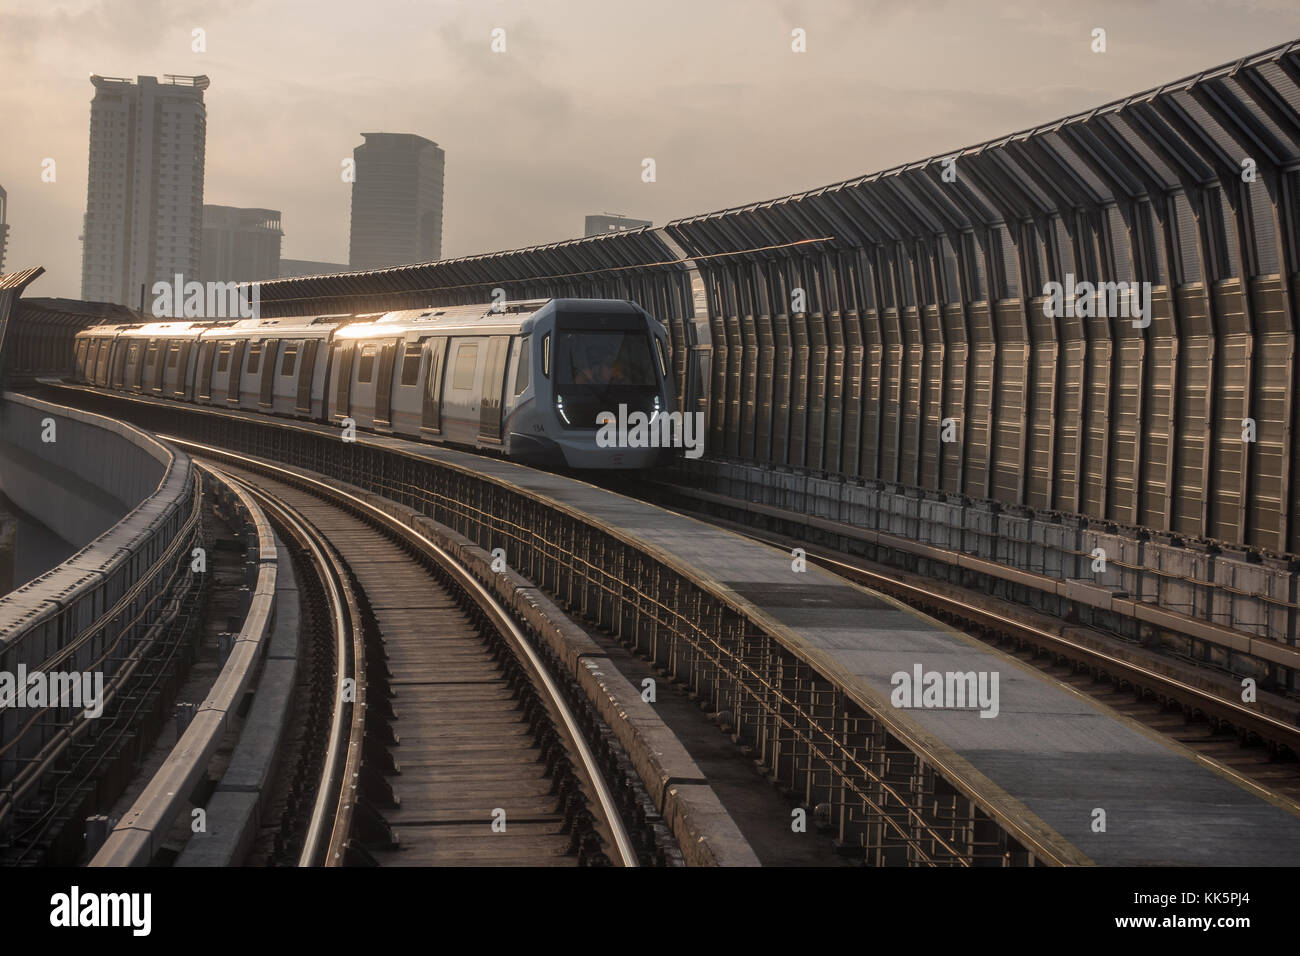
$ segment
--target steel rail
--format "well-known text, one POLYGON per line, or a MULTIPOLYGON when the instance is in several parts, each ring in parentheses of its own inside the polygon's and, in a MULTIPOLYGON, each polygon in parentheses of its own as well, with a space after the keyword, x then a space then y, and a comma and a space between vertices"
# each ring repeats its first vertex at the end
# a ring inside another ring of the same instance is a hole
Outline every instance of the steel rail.
POLYGON ((590 780, 624 867, 638 867, 639 859, 614 797, 605 780, 599 763, 582 734, 580 725, 559 688, 525 634, 505 608, 457 559, 434 541, 365 500, 327 483, 292 470, 237 453, 170 436, 158 437, 206 456, 242 463, 253 470, 280 476, 288 483, 307 487, 323 498, 344 502, 372 523, 417 544, 438 562, 480 607, 521 658, 527 661, 563 723, 570 741, 590 780))
POLYGON ((346 842, 351 803, 345 799, 346 789, 356 777, 364 730, 364 673, 360 670, 362 658, 357 643, 361 638, 356 608, 346 595, 345 578, 339 559, 334 556, 324 536, 301 514, 272 495, 240 478, 220 471, 224 479, 239 486, 259 501, 305 546, 318 570, 320 580, 330 606, 336 649, 335 690, 325 760, 298 866, 309 867, 320 861, 327 866, 342 863, 342 844, 346 842), (344 727, 346 681, 354 680, 351 721, 344 727), (330 839, 325 845, 327 826, 330 839))

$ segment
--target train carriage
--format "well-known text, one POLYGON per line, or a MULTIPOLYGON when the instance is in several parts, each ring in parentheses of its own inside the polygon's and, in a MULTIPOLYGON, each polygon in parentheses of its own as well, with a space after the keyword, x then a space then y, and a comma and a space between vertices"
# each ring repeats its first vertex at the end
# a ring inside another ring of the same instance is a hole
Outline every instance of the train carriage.
POLYGON ((333 315, 208 322, 172 322, 94 327, 77 336, 77 379, 97 386, 216 406, 336 423, 351 419, 358 427, 418 439, 477 448, 529 463, 584 468, 634 468, 654 465, 664 454, 658 446, 601 445, 595 438, 604 415, 642 413, 648 421, 676 411, 666 329, 635 303, 621 300, 555 299, 487 305, 437 307, 360 315, 333 315))

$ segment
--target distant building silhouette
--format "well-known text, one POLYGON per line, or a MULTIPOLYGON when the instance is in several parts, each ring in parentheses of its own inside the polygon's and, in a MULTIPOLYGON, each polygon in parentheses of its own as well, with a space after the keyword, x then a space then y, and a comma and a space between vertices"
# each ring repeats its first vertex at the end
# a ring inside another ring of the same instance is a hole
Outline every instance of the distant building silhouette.
POLYGON ((204 281, 254 281, 278 278, 280 274, 280 255, 283 233, 281 228, 280 211, 260 208, 243 208, 206 204, 203 208, 200 278, 204 281))
POLYGON ((95 92, 91 107, 88 194, 83 233, 82 299, 138 306, 143 285, 147 304, 154 281, 172 281, 177 273, 189 280, 199 278, 206 130, 204 92, 210 83, 206 76, 166 76, 161 84, 156 77, 140 76, 136 80, 91 76, 95 92))
POLYGON ((349 272, 351 267, 346 263, 336 263, 320 261, 289 259, 281 258, 279 265, 279 277, 284 278, 302 276, 324 275, 349 272))
POLYGON ((4 273, 4 263, 6 250, 8 229, 7 218, 7 194, 3 187, 0 187, 0 274, 4 273))
POLYGON ((599 215, 588 215, 585 219, 584 236, 600 235, 612 232, 624 231, 641 227, 649 227, 653 225, 651 221, 632 219, 621 215, 604 213, 599 215))
POLYGON ((350 263, 352 270, 366 270, 437 259, 441 254, 445 154, 434 142, 414 134, 364 133, 365 143, 354 150, 356 180, 352 183, 350 245, 350 263))

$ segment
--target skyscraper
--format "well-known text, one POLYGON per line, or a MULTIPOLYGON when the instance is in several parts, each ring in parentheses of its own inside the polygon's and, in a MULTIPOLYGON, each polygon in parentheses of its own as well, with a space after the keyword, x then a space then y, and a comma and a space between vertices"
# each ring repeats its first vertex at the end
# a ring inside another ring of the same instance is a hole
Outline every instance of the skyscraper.
POLYGON ((91 76, 95 91, 91 111, 88 192, 83 235, 82 298, 138 307, 143 286, 147 303, 154 281, 172 282, 177 273, 187 281, 199 279, 206 130, 204 91, 210 86, 207 76, 165 76, 162 83, 156 77, 140 76, 136 80, 91 76))
POLYGON ((6 250, 8 228, 6 216, 7 214, 7 194, 3 187, 0 187, 0 274, 4 273, 4 262, 6 250))
POLYGON ((363 133, 365 142, 354 150, 356 178, 352 186, 350 243, 350 265, 353 270, 372 269, 436 259, 441 256, 442 217, 445 155, 436 143, 415 134, 363 133))
POLYGON ((256 208, 243 208, 206 204, 203 206, 200 278, 204 282, 257 281, 278 278, 282 236, 280 211, 256 208))

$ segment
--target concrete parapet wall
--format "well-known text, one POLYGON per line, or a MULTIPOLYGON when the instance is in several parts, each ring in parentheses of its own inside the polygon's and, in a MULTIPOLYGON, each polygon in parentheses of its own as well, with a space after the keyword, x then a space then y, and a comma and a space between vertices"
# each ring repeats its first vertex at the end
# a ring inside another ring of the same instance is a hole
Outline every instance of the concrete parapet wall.
POLYGON ((136 429, 102 417, 46 403, 18 394, 6 392, 0 406, 0 490, 15 504, 70 543, 81 548, 114 525, 155 491, 169 462, 163 448, 136 429))
MULTIPOLYGON (((172 613, 173 595, 188 579, 190 555, 198 524, 195 471, 189 457, 118 421, 6 392, 0 412, 0 438, 6 439, 3 480, 17 504, 71 539, 88 542, 71 559, 0 598, 0 671, 15 675, 20 670, 102 675, 104 695, 100 705, 109 705, 162 625, 172 613), (58 492, 58 477, 71 474, 68 468, 83 469, 77 480, 99 488, 104 496, 91 509, 79 511, 74 496, 58 492), (94 512, 112 519, 107 529, 72 525, 94 512), (44 419, 54 420, 56 442, 41 442, 44 419), (10 470, 10 460, 21 462, 19 471, 10 470)), ((56 752, 88 727, 86 713, 72 706, 48 707, 46 720, 32 721, 32 707, 0 707, 0 742, 7 744, 0 759, 0 788, 13 784, 12 796, 0 802, 0 830, 25 793, 34 792, 38 772, 53 765, 56 752)))

